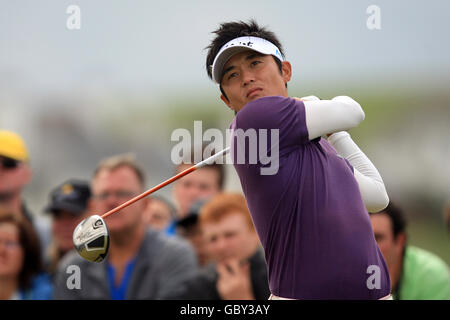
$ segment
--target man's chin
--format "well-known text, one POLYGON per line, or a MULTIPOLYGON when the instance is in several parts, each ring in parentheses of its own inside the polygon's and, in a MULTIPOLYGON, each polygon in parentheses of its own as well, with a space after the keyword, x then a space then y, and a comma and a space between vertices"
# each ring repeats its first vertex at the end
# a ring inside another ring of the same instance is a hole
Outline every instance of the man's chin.
POLYGON ((251 102, 264 97, 268 96, 269 95, 265 95, 261 93, 262 94, 256 94, 249 98, 248 101, 249 102, 251 102))

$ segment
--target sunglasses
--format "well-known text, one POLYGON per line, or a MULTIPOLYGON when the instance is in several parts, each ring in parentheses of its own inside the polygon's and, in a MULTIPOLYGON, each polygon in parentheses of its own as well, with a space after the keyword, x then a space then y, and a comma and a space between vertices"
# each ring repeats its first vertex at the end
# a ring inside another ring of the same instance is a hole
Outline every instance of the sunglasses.
POLYGON ((3 168, 8 170, 9 169, 14 169, 18 167, 20 165, 20 161, 6 157, 0 157, 0 162, 3 168))

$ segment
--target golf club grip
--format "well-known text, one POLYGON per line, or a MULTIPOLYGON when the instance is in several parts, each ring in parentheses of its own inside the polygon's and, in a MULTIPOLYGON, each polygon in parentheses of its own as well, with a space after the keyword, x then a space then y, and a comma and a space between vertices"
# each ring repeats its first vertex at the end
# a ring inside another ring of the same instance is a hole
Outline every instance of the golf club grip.
POLYGON ((105 213, 100 217, 103 219, 130 205, 162 188, 184 176, 194 171, 199 168, 212 163, 215 158, 228 152, 229 151, 229 147, 221 151, 193 166, 181 172, 169 179, 156 186, 133 198, 105 213))

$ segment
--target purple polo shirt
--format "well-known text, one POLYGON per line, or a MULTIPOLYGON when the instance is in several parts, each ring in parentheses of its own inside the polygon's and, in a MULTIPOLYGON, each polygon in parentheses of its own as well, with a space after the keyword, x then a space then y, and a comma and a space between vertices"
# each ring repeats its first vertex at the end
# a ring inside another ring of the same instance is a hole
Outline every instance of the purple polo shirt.
MULTIPOLYGON (((334 148, 324 139, 319 138, 309 141, 303 102, 291 98, 272 96, 258 99, 247 104, 236 116, 231 125, 233 132, 237 130, 260 129, 279 129, 279 167, 275 175, 261 175, 261 167, 270 165, 250 162, 248 142, 238 142, 236 135, 232 134, 231 146, 234 165, 239 177, 255 227, 265 251, 271 292, 279 297, 299 299, 379 299, 390 294, 390 283, 388 270, 374 237, 369 216, 364 204, 350 164, 338 155, 334 148), (237 164, 237 153, 245 151, 245 164, 237 164)), ((269 138, 266 144, 267 151, 273 144, 269 138)), ((258 138, 258 147, 261 142, 262 138, 258 138)))

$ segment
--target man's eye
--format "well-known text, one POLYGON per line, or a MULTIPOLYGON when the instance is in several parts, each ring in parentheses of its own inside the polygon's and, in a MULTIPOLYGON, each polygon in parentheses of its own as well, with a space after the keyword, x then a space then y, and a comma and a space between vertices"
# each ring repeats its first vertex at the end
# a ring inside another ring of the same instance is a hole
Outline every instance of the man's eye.
POLYGON ((239 75, 235 72, 233 73, 231 73, 228 77, 228 79, 231 79, 236 77, 239 75))
POLYGON ((255 66, 260 63, 262 62, 260 61, 256 60, 251 62, 251 66, 255 66))

